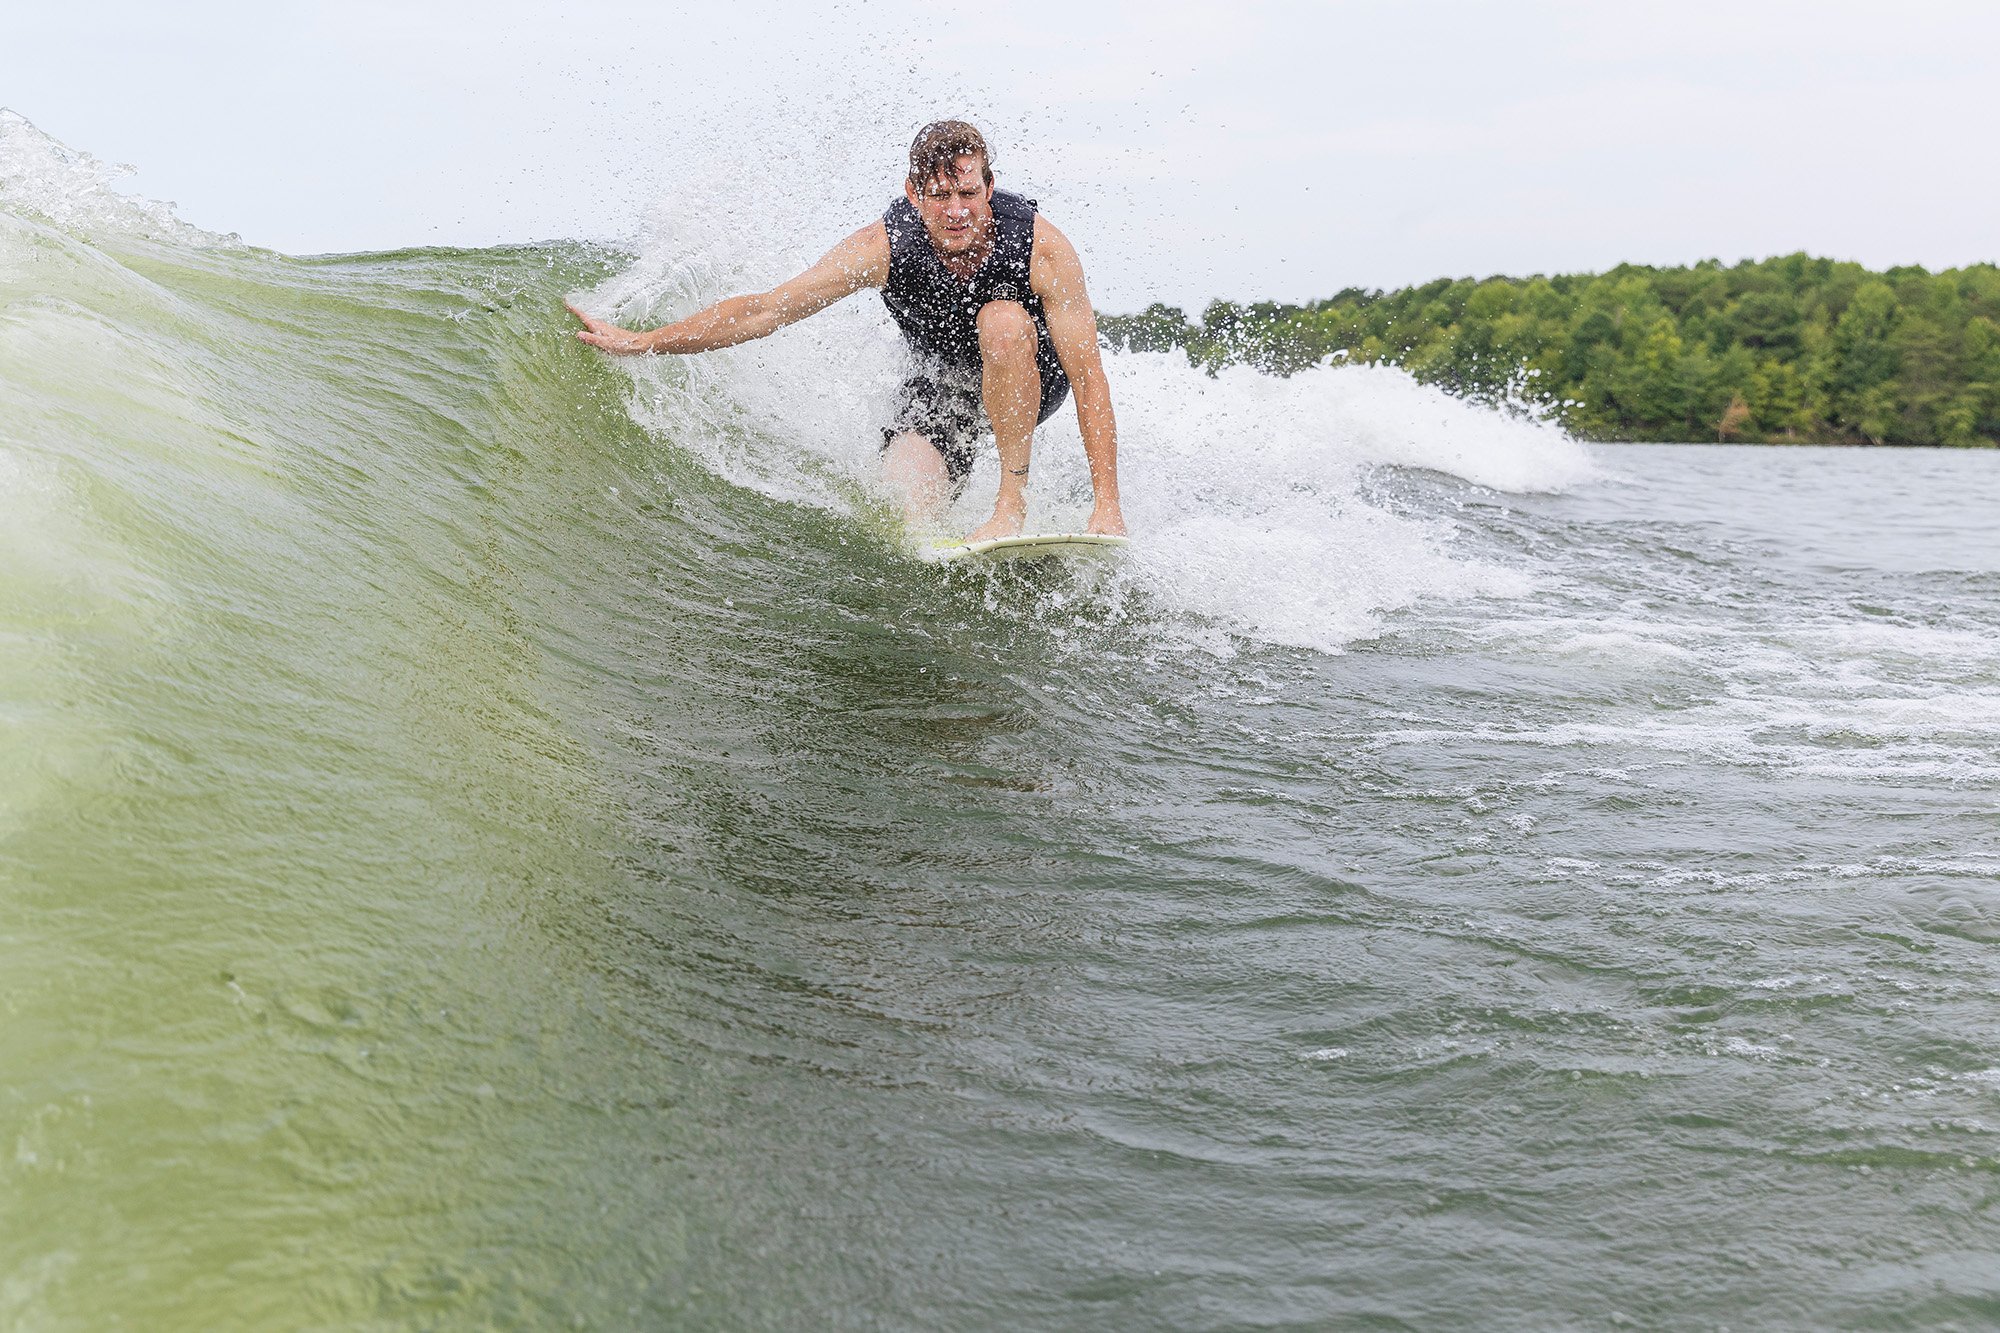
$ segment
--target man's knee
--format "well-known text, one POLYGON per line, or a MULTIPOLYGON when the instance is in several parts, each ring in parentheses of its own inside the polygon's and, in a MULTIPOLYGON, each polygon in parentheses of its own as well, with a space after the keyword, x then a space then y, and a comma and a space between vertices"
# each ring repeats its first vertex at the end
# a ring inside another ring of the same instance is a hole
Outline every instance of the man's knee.
POLYGON ((885 443, 883 451, 883 464, 886 470, 894 472, 944 475, 947 469, 943 450, 925 435, 912 431, 904 431, 894 435, 885 443))
POLYGON ((996 300, 984 304, 977 314, 977 326, 982 354, 986 356, 1017 354, 1024 349, 1031 354, 1035 347, 1037 332, 1032 318, 1022 304, 1014 301, 996 300))

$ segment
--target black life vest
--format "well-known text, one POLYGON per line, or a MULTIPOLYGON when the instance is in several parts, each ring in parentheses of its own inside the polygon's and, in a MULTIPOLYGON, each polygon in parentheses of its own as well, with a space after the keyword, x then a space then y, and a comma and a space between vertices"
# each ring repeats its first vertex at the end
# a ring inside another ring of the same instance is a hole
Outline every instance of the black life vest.
POLYGON ((1036 203, 1017 194, 995 190, 991 200, 995 234, 993 251, 968 282, 952 275, 938 255, 918 213, 906 197, 895 200, 883 215, 892 250, 889 277, 882 291, 883 301, 914 353, 937 368, 977 379, 981 365, 977 328, 977 312, 989 301, 1008 300, 1024 305, 1038 332, 1038 365, 1043 376, 1065 379, 1048 334, 1043 304, 1030 285, 1036 203))

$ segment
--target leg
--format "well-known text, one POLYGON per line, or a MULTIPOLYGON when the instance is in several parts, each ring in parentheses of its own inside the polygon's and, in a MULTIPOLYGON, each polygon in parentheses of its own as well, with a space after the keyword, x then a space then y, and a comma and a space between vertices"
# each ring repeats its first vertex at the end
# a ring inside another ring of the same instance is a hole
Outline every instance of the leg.
POLYGON ((883 476, 902 493, 906 522, 915 525, 934 524, 941 518, 952 488, 944 454, 923 435, 907 430, 894 436, 885 447, 882 457, 883 476))
POLYGON ((977 322, 982 360, 982 402, 995 434, 1001 466, 1000 485, 992 517, 966 539, 972 541, 1021 533, 1026 511, 1025 493, 1032 448, 1032 437, 1040 405, 1040 373, 1036 364, 1037 328, 1023 305, 1014 301, 991 301, 980 309, 977 322))

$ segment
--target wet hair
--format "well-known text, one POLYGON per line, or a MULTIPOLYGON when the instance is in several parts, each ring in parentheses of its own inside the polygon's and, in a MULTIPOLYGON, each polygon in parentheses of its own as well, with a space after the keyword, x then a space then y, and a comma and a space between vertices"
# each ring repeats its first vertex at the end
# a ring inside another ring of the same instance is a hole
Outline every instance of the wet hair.
POLYGON ((918 133, 910 149, 909 184, 920 193, 934 181, 955 179, 957 159, 975 154, 980 160, 984 182, 991 187, 994 178, 986 143, 978 130, 968 122, 945 120, 929 124, 918 133))

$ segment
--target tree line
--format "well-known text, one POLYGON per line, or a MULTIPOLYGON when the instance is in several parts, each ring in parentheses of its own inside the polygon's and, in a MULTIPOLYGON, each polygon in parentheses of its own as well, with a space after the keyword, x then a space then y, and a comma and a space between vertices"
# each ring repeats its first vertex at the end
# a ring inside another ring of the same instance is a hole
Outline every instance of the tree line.
POLYGON ((1120 350, 1183 351, 1192 364, 1210 371, 1240 363, 1285 376, 1334 358, 1399 365, 1419 379, 1464 397, 1518 405, 1554 418, 1584 438, 1975 446, 2000 444, 2000 269, 1989 263, 1935 273, 1910 265, 1875 273, 1859 265, 1796 254, 1726 267, 1714 259, 1678 269, 1623 265, 1601 274, 1439 280, 1393 291, 1353 289, 1307 304, 1213 302, 1195 324, 1180 308, 1156 304, 1136 315, 1100 317, 1100 334, 1120 350))

